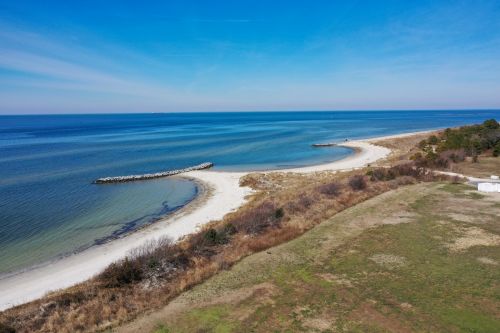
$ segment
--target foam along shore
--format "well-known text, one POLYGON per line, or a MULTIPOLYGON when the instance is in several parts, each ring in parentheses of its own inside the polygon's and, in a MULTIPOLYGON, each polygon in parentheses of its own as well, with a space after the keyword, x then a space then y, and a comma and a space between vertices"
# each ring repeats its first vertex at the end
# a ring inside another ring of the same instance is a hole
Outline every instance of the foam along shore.
MULTIPOLYGON (((228 213, 235 210, 245 203, 246 197, 251 193, 251 189, 246 187, 240 187, 239 182, 240 178, 248 173, 241 172, 221 172, 205 170, 185 172, 182 177, 188 177, 200 183, 203 187, 201 195, 193 202, 174 214, 145 228, 126 236, 101 245, 92 247, 79 253, 15 275, 0 278, 0 310, 40 298, 48 292, 68 287, 84 281, 99 273, 110 264, 125 257, 129 251, 140 246, 146 242, 164 236, 168 236, 175 240, 196 231, 198 227, 211 221, 222 219, 228 213)), ((375 145, 365 141, 349 141, 341 145, 357 150, 356 154, 341 160, 324 164, 306 167, 272 171, 306 173, 320 171, 336 171, 348 169, 360 168, 388 156, 391 151, 387 148, 375 145)))

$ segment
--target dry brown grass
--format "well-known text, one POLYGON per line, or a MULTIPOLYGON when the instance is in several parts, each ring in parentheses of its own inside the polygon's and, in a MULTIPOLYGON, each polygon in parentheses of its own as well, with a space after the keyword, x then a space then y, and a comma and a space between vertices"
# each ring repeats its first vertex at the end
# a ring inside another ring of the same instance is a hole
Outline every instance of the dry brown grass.
POLYGON ((39 300, 7 310, 0 315, 0 321, 20 332, 80 332, 102 330, 132 319, 143 312, 161 307, 178 294, 205 280, 219 271, 230 267, 244 257, 295 238, 322 221, 351 206, 399 186, 422 181, 433 181, 436 176, 426 170, 401 166, 390 169, 392 177, 371 180, 365 175, 367 170, 345 173, 320 172, 313 174, 273 173, 254 173, 242 178, 242 184, 252 186, 256 191, 247 204, 236 212, 227 215, 224 220, 211 223, 198 233, 185 238, 181 243, 173 244, 166 239, 154 244, 148 244, 124 260, 110 266, 96 278, 63 291, 49 295, 39 300))
POLYGON ((476 177, 482 177, 487 178, 491 175, 500 175, 500 158, 496 157, 483 156, 479 156, 477 163, 470 161, 466 161, 452 166, 451 171, 455 172, 476 177))

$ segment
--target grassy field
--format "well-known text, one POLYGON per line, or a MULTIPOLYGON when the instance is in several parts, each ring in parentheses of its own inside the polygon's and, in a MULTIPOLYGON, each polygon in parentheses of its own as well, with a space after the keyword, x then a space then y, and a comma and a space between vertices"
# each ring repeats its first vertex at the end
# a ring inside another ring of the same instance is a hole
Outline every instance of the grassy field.
POLYGON ((437 183, 426 183, 402 188, 383 194, 344 211, 298 238, 280 246, 249 256, 228 270, 220 273, 178 297, 163 309, 149 314, 117 330, 123 332, 347 332, 500 332, 500 198, 498 194, 484 196, 474 192, 469 186, 437 183))
POLYGON ((471 176, 482 178, 488 178, 492 175, 500 175, 500 157, 480 157, 478 163, 466 162, 460 163, 453 166, 453 171, 471 176))

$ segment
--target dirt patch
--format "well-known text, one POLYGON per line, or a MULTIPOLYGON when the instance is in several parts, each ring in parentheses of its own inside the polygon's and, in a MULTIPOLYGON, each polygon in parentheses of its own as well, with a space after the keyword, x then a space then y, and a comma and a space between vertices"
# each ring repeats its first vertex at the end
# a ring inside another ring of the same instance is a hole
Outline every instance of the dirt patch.
POLYGON ((325 273, 321 274, 318 274, 318 276, 324 280, 349 287, 353 287, 353 283, 348 279, 346 277, 333 274, 329 273, 325 273))
POLYGON ((314 318, 308 318, 303 321, 303 325, 304 327, 316 330, 323 331, 329 329, 334 324, 335 320, 334 318, 322 317, 318 317, 314 318))
POLYGON ((478 257, 477 260, 481 263, 489 265, 493 265, 497 266, 498 264, 499 263, 495 260, 490 258, 484 257, 478 257))
POLYGON ((397 213, 394 215, 384 219, 383 222, 384 225, 395 225, 403 223, 407 223, 414 222, 417 215, 415 214, 410 214, 407 212, 401 211, 403 212, 397 213))
POLYGON ((473 216, 457 213, 449 213, 448 216, 457 221, 470 223, 474 222, 475 218, 473 216))
POLYGON ((407 311, 413 309, 413 306, 409 303, 403 302, 405 303, 401 303, 400 306, 402 309, 407 311))
POLYGON ((368 258, 369 259, 373 261, 379 265, 389 269, 398 268, 404 266, 407 260, 403 257, 389 254, 376 254, 368 258))
POLYGON ((381 313, 375 309, 373 303, 369 302, 364 303, 351 314, 351 318, 371 326, 375 324, 384 331, 399 333, 406 332, 412 332, 409 328, 404 325, 402 321, 387 315, 381 313))
POLYGON ((462 229, 464 234, 453 242, 446 245, 452 252, 457 252, 464 251, 472 247, 477 246, 493 246, 500 245, 500 236, 487 232, 480 228, 472 227, 462 229))

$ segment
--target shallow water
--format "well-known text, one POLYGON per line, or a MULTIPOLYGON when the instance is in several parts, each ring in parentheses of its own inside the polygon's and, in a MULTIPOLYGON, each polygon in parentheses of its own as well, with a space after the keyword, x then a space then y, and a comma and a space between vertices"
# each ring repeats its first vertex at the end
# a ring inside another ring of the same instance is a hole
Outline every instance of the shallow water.
POLYGON ((343 147, 311 148, 312 143, 336 141, 392 134, 480 122, 489 118, 499 118, 499 111, 427 111, 423 112, 318 112, 143 114, 41 116, 0 116, 0 273, 27 267, 107 240, 153 222, 160 217, 192 200, 196 194, 196 184, 181 178, 172 178, 134 183, 106 185, 92 185, 91 181, 100 177, 154 172, 182 168, 205 162, 213 162, 218 170, 256 170, 292 167, 329 162, 349 155, 351 150, 343 147))

